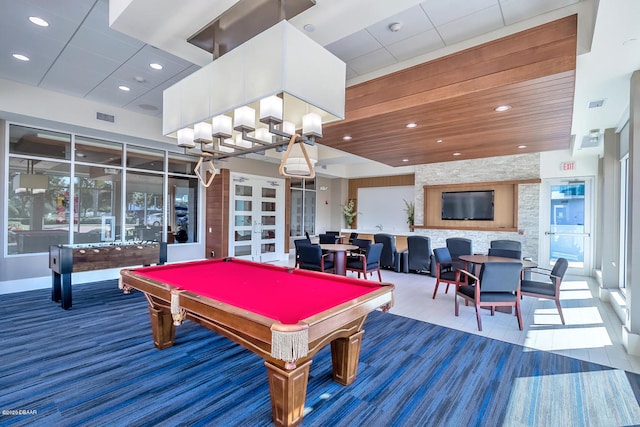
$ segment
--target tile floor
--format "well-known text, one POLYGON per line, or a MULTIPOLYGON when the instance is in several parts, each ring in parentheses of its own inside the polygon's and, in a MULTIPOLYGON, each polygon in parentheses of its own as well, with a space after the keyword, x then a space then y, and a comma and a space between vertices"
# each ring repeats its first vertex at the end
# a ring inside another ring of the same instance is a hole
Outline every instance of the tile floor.
MULTIPOLYGON (((611 306, 598 299, 598 287, 596 281, 590 277, 565 276, 561 292, 561 299, 566 325, 562 325, 554 301, 524 296, 521 303, 524 330, 519 331, 516 316, 498 312, 492 317, 487 309, 481 311, 483 331, 478 331, 474 308, 461 303, 459 317, 454 315, 454 292, 452 286, 445 295, 446 286, 440 285, 436 299, 432 299, 435 279, 427 275, 398 273, 382 270, 383 281, 393 283, 395 287, 395 304, 390 313, 424 321, 534 349, 548 351, 640 374, 640 357, 628 355, 621 342, 622 326, 611 306)), ((376 274, 371 280, 378 279, 376 274)))

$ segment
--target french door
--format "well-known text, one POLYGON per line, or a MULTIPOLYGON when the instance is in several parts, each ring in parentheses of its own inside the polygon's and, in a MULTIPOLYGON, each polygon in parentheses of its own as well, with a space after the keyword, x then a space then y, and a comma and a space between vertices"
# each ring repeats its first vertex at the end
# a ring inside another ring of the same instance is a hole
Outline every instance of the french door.
POLYGON ((229 256, 260 262, 276 261, 284 257, 284 221, 285 209, 284 180, 280 179, 260 177, 246 174, 231 173, 231 187, 229 256))
POLYGON ((568 260, 569 264, 568 274, 581 275, 589 275, 592 267, 592 219, 593 209, 592 202, 593 182, 592 178, 579 178, 577 179, 555 179, 545 181, 543 186, 541 220, 544 226, 541 247, 540 266, 544 268, 551 268, 557 259, 562 257, 568 260))

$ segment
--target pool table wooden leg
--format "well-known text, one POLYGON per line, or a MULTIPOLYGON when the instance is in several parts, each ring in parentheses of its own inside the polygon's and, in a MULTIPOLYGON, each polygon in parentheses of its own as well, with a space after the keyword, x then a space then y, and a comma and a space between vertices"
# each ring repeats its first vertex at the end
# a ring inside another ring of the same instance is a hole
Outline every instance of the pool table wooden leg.
POLYGON ((278 426, 296 426, 302 421, 306 396, 309 368, 312 361, 310 360, 295 368, 289 371, 265 361, 268 377, 271 401, 273 422, 278 426))
POLYGON ((362 330, 346 338, 338 338, 331 342, 331 347, 333 371, 333 377, 335 381, 343 385, 349 385, 355 380, 357 373, 359 357, 364 330, 362 330))
POLYGON ((175 336, 175 328, 172 316, 170 311, 162 308, 155 308, 151 305, 148 306, 150 317, 154 345, 159 349, 164 349, 170 347, 174 344, 175 336))

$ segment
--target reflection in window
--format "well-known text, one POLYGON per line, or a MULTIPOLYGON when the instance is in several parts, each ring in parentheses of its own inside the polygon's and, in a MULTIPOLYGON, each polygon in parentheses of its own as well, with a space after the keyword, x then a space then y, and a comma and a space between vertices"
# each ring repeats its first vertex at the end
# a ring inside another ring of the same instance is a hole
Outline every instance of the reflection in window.
POLYGON ((164 222, 163 203, 163 176, 154 174, 128 171, 126 181, 126 208, 125 213, 126 239, 131 240, 135 239, 160 241, 162 238, 162 227, 164 222))
POLYGON ((91 243, 100 242, 104 239, 111 238, 121 241, 120 218, 120 200, 122 176, 121 169, 84 165, 77 165, 74 182, 78 208, 77 215, 78 220, 74 227, 74 243, 91 243), (110 221, 116 224, 113 236, 103 230, 105 224, 110 221))
POLYGON ((315 179, 309 179, 305 180, 299 179, 291 179, 291 213, 290 236, 295 237, 302 236, 306 233, 315 234, 316 202, 315 179))
POLYGON ((157 150, 127 146, 127 167, 130 168, 141 169, 162 172, 164 169, 164 152, 157 150))
POLYGON ((69 134, 38 129, 15 125, 10 125, 9 140, 9 150, 10 154, 14 154, 45 157, 61 160, 70 160, 71 144, 71 135, 69 134))
POLYGON ((69 164, 50 161, 45 161, 15 157, 9 157, 8 210, 8 254, 19 254, 43 252, 48 252, 50 245, 69 243, 69 230, 71 219, 71 203, 69 195, 70 169, 69 164))
MULTIPOLYGON (((175 242, 180 243, 197 242, 197 228, 198 198, 199 182, 197 178, 170 176, 168 181, 169 195, 168 221, 169 225, 168 232, 173 233, 175 242)), ((172 241, 169 236, 168 241, 172 241)))
POLYGON ((106 141, 80 136, 76 136, 75 141, 75 160, 78 162, 91 163, 99 165, 104 168, 106 166, 115 166, 120 167, 122 164, 123 149, 122 144, 113 142, 106 141))

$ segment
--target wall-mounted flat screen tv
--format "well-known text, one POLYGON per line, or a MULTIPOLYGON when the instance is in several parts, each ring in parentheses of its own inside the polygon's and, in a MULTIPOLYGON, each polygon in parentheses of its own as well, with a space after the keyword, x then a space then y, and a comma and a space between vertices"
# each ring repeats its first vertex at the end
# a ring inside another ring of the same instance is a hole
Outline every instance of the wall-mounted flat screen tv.
POLYGON ((442 220, 494 220, 494 190, 488 190, 486 191, 470 191, 448 192, 442 192, 442 220))

